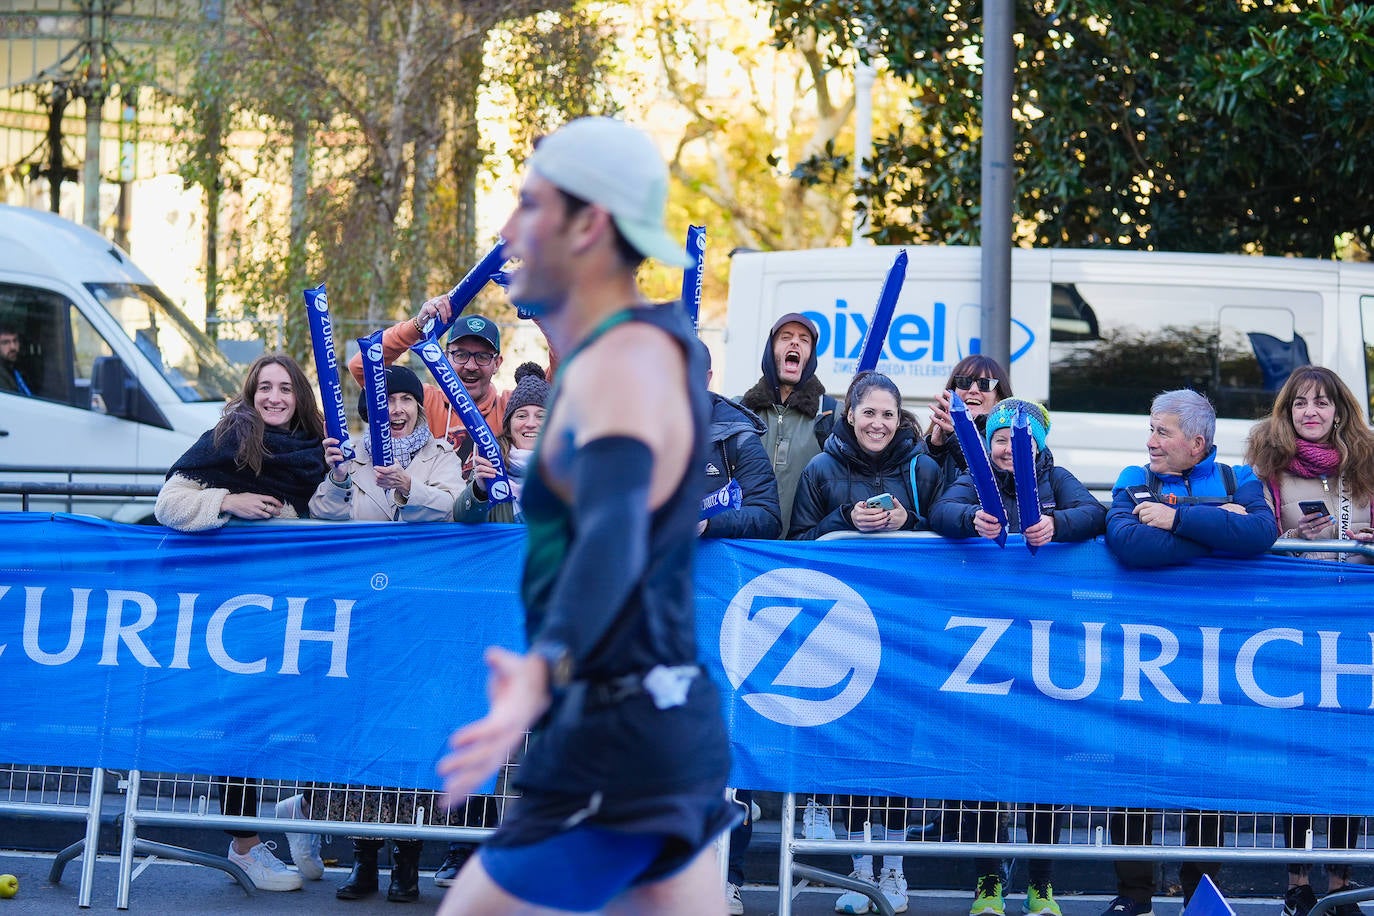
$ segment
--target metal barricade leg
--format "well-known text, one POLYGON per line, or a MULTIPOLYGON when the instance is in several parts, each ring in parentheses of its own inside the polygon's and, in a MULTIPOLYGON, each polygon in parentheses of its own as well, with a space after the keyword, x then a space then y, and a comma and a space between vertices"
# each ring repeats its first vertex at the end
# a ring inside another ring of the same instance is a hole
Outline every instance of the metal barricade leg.
POLYGON ((795 827, 795 812, 796 798, 794 792, 783 793, 780 832, 778 890, 779 894, 777 916, 791 916, 792 908, 792 887, 793 857, 791 843, 795 827))
POLYGON ((80 856, 83 862, 78 892, 78 907, 89 909, 93 890, 94 870, 98 849, 100 822, 103 806, 104 769, 93 767, 85 818, 86 829, 83 838, 59 851, 54 858, 48 877, 49 883, 60 884, 67 863, 80 856))
POLYGON ((102 810, 105 773, 103 768, 97 767, 92 770, 89 807, 88 811, 78 901, 79 908, 89 908, 91 904, 95 868, 98 856, 100 825, 102 810))
POLYGON ((136 812, 139 793, 140 771, 130 770, 127 780, 124 816, 120 836, 120 846, 116 908, 122 910, 128 910, 132 875, 134 845, 136 837, 136 812))

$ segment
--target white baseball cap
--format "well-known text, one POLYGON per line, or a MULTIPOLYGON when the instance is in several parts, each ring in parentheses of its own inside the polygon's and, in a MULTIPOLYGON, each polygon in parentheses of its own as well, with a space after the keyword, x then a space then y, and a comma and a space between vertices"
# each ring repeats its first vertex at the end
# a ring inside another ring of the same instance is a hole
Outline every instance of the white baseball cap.
POLYGON ((531 169, 563 191, 608 210, 620 232, 639 253, 669 265, 684 268, 691 264, 683 241, 676 240, 664 230, 663 219, 668 193, 668 171, 657 147, 645 132, 623 121, 606 117, 578 118, 541 139, 527 163, 531 169))

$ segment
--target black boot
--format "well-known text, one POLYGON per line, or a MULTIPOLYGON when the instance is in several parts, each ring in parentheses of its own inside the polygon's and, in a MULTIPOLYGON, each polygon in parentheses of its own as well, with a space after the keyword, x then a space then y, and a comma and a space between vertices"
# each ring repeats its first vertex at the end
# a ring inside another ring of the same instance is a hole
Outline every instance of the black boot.
POLYGON ((382 840, 354 838, 353 845, 355 861, 351 872, 346 882, 336 890, 336 898, 344 900, 354 900, 366 898, 378 892, 378 855, 383 844, 382 840))
POLYGON ((414 840, 396 840, 394 860, 387 897, 389 902, 413 902, 419 899, 419 863, 423 842, 414 840))

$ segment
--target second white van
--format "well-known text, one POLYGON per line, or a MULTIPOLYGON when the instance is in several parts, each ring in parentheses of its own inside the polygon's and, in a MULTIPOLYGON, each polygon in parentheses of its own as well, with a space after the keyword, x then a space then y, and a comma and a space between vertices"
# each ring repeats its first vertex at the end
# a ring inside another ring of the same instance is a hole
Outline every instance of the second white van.
MULTIPOLYGON (((1056 249, 1016 249, 1012 259, 1011 381, 1016 395, 1046 403, 1053 417, 1050 443, 1057 459, 1095 490, 1107 489, 1124 466, 1144 463, 1149 404, 1155 393, 1186 386, 1205 393, 1218 409, 1217 446, 1222 461, 1240 462, 1251 422, 1268 412, 1278 389, 1293 367, 1309 362, 1335 369, 1359 397, 1373 397, 1370 368, 1374 363, 1374 265, 1268 257, 1056 249)), ((901 248, 856 247, 802 251, 737 254, 732 258, 722 391, 736 397, 756 382, 767 332, 778 316, 796 310, 818 324, 818 374, 831 394, 841 397, 854 373, 858 352, 887 272, 901 248)), ((944 384, 955 362, 977 350, 980 325, 979 248, 909 247, 906 278, 878 369, 892 376, 925 423, 925 406, 944 384)))

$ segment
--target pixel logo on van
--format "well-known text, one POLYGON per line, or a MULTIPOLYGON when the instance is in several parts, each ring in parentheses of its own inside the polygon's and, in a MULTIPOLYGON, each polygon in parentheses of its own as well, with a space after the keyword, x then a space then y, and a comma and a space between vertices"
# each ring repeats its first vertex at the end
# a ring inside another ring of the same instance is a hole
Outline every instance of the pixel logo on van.
MULTIPOLYGON (((882 358, 906 363, 925 362, 940 366, 939 373, 944 374, 948 366, 968 355, 980 352, 981 313, 977 304, 958 308, 953 341, 955 352, 949 352, 948 316, 950 309, 943 301, 934 301, 928 317, 910 313, 895 315, 882 351, 882 358)), ((836 298, 833 315, 814 310, 804 312, 817 326, 819 334, 815 349, 818 358, 828 354, 838 361, 857 360, 869 325, 869 314, 860 310, 851 310, 847 300, 836 298)), ((1013 363, 1030 350, 1036 340, 1033 331, 1023 322, 1013 319, 1012 358, 1013 363)))

